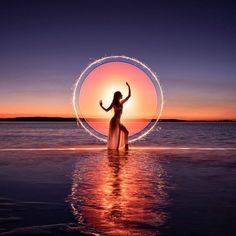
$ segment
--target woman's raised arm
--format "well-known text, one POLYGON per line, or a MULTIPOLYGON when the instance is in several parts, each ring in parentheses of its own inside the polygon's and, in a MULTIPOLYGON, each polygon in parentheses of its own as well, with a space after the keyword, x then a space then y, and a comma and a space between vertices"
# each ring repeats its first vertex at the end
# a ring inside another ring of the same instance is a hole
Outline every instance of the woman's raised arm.
POLYGON ((126 85, 128 86, 128 96, 120 102, 122 103, 120 104, 124 104, 131 96, 131 91, 130 86, 126 81, 126 85))

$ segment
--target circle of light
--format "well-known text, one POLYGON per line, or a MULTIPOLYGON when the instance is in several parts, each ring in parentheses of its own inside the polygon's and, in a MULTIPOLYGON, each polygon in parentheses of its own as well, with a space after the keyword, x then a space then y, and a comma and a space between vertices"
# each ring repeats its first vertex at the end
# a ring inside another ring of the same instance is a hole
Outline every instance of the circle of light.
POLYGON ((135 134, 130 137, 129 138, 129 143, 142 139, 144 137, 153 130, 158 121, 159 120, 163 110, 163 92, 159 80, 157 76, 148 66, 136 59, 122 55, 123 56, 109 56, 98 59, 88 65, 82 72, 76 82, 73 89, 72 101, 73 107, 77 120, 77 125, 81 125, 88 133, 96 138, 101 141, 107 142, 107 136, 101 134, 91 127, 87 122, 83 120, 79 117, 76 105, 77 101, 76 96, 77 89, 80 92, 83 82, 86 78, 86 77, 92 70, 101 65, 110 62, 118 62, 116 61, 125 62, 131 64, 138 67, 140 69, 141 69, 147 74, 151 75, 151 79, 148 75, 148 77, 152 82, 156 91, 157 96, 158 98, 157 88, 157 86, 160 92, 160 101, 161 99, 160 107, 160 111, 156 118, 154 123, 150 122, 149 123, 144 129, 135 134))

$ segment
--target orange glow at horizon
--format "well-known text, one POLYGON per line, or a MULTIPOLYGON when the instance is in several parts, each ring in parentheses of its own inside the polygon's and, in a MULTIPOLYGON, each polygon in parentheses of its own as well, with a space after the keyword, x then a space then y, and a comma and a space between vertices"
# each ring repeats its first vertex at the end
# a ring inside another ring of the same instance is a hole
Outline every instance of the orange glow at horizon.
MULTIPOLYGON (((236 120, 235 105, 229 106, 231 105, 219 104, 214 104, 210 106, 201 103, 192 105, 191 107, 188 105, 182 104, 174 105, 167 100, 165 103, 164 108, 161 119, 172 119, 195 120, 221 120, 225 119, 236 120)), ((74 113, 71 107, 70 99, 68 99, 68 102, 64 104, 59 108, 54 108, 54 102, 50 102, 50 97, 48 103, 43 106, 38 106, 38 104, 33 106, 27 106, 27 101, 25 102, 25 106, 9 106, 11 105, 5 106, 1 106, 0 117, 1 118, 29 117, 41 116, 44 117, 67 117, 69 118, 74 117, 74 113)), ((33 96, 31 99, 34 100, 33 96)), ((110 116, 111 118, 111 114, 109 111, 110 116)))

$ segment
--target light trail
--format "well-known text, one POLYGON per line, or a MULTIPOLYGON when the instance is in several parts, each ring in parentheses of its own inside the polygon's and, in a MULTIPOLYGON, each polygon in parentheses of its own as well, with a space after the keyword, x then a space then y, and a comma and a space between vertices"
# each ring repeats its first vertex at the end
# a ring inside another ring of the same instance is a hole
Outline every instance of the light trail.
MULTIPOLYGON (((0 152, 7 151, 90 151, 107 150, 107 147, 104 145, 97 146, 99 145, 92 146, 91 144, 91 146, 71 147, 65 147, 43 148, 2 148, 1 147, 0 152)), ((171 150, 190 150, 195 151, 193 150, 206 151, 236 151, 236 148, 232 147, 167 147, 143 146, 131 146, 129 150, 131 151, 136 150, 152 151, 171 150)))
POLYGON ((120 56, 111 56, 103 57, 89 64, 82 72, 73 87, 72 101, 73 109, 77 119, 77 124, 82 126, 88 133, 96 138, 101 141, 106 142, 107 142, 107 138, 100 137, 99 134, 96 134, 93 129, 88 126, 80 119, 78 110, 77 109, 77 99, 76 93, 79 85, 83 78, 89 70, 93 67, 101 64, 109 60, 117 60, 121 59, 123 60, 127 60, 127 63, 132 62, 135 66, 139 65, 147 71, 148 72, 143 71, 146 73, 149 72, 152 77, 157 85, 153 84, 156 90, 157 90, 157 86, 160 94, 156 94, 160 96, 160 109, 159 113, 156 118, 155 122, 153 122, 153 124, 149 129, 144 131, 144 130, 140 131, 138 137, 130 139, 129 143, 142 139, 144 137, 153 130, 161 116, 163 109, 164 103, 164 99, 163 92, 158 76, 145 64, 138 60, 134 58, 122 55, 120 56))

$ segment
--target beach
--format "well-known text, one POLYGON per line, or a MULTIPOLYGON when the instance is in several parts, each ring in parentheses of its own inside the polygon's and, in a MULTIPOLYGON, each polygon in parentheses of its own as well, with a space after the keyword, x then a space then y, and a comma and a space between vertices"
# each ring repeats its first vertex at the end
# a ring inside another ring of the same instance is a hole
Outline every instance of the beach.
POLYGON ((130 145, 130 151, 115 152, 107 151, 105 145, 87 134, 83 129, 72 122, 65 123, 19 122, 1 122, 0 130, 0 235, 38 235, 83 235, 192 235, 234 235, 236 231, 234 222, 236 217, 235 184, 236 150, 236 130, 235 123, 200 122, 193 123, 163 122, 144 139, 130 145))

